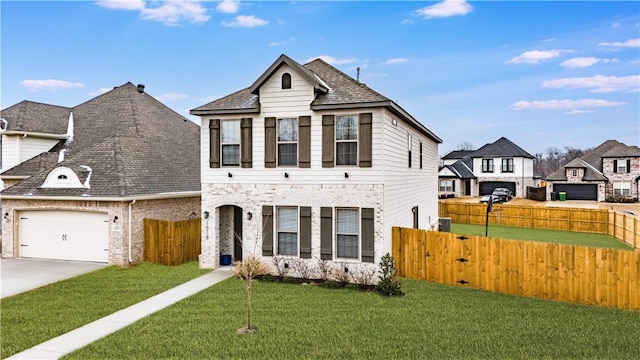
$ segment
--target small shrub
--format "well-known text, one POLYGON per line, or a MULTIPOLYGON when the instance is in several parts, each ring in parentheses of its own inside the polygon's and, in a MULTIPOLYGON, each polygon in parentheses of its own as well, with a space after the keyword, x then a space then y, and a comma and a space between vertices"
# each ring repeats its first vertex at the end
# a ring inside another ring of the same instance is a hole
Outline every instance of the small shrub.
POLYGON ((340 263, 336 263, 330 270, 331 276, 334 279, 338 282, 345 284, 350 282, 351 275, 348 268, 345 264, 340 263))
POLYGON ((275 267, 277 274, 277 276, 282 277, 284 277, 289 267, 288 263, 287 263, 285 258, 281 256, 276 255, 272 257, 272 262, 275 267))
POLYGON ((376 291, 383 295, 389 296, 393 296, 404 295, 401 289, 401 285, 395 274, 395 262, 392 256, 388 253, 381 258, 381 260, 379 264, 380 268, 380 280, 376 286, 376 291))
POLYGON ((330 270, 328 260, 326 260, 319 258, 317 261, 318 272, 320 276, 321 279, 325 281, 329 279, 330 270))
POLYGON ((373 279, 376 272, 374 268, 368 266, 364 266, 357 269, 352 273, 352 278, 356 284, 362 286, 369 285, 373 284, 373 279))
POLYGON ((292 258, 290 262, 291 263, 291 267, 300 278, 305 280, 310 279, 314 272, 314 269, 309 261, 301 258, 292 258))

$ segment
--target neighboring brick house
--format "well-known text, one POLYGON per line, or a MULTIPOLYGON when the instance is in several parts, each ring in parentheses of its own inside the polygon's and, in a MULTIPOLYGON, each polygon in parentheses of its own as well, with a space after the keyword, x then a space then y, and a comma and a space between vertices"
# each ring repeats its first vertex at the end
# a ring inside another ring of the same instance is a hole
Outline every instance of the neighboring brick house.
POLYGON ((534 187, 539 184, 533 171, 533 156, 505 137, 501 137, 497 141, 487 144, 476 150, 453 151, 442 157, 443 165, 438 172, 439 185, 438 192, 440 197, 476 196, 490 194, 495 188, 502 187, 510 189, 516 197, 525 197, 527 187, 534 187))
POLYGON ((0 194, 2 201, 2 257, 28 257, 105 262, 122 266, 143 261, 142 219, 146 217, 180 221, 200 214, 200 175, 199 126, 175 112, 144 92, 144 86, 127 83, 75 107, 69 108, 24 101, 1 111, 2 171, 0 175, 5 187, 0 194))
POLYGON ((608 140, 581 157, 573 160, 565 165, 557 171, 549 175, 546 180, 549 185, 547 188, 548 198, 553 198, 552 193, 566 192, 566 200, 575 200, 618 201, 637 201, 639 196, 640 166, 640 149, 636 146, 628 146, 615 140, 608 140))
POLYGON ((282 54, 251 86, 192 110, 191 114, 200 116, 202 123, 202 208, 204 212, 201 263, 202 267, 218 267, 221 255, 232 256, 236 261, 247 255, 273 256, 277 255, 353 263, 377 263, 384 254, 391 251, 391 226, 438 228, 438 209, 436 188, 439 138, 394 102, 319 59, 302 65, 282 54))

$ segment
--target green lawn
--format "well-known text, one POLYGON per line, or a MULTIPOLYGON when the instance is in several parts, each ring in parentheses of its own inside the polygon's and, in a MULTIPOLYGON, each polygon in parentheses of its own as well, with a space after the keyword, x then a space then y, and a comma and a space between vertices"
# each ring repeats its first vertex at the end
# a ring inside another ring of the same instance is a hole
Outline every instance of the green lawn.
POLYGON ((31 347, 134 304, 210 271, 199 269, 196 261, 179 266, 171 267, 149 264, 144 264, 126 268, 110 267, 0 300, 2 341, 0 356, 4 358, 31 347))
MULTIPOLYGON (((493 225, 489 224, 488 229, 488 237, 544 242, 566 244, 595 247, 601 247, 628 250, 632 250, 632 247, 609 235, 566 231, 515 227, 493 225)), ((451 223, 451 232, 456 234, 485 235, 485 225, 479 225, 451 223)))
POLYGON ((404 297, 388 297, 345 289, 329 289, 308 285, 256 282, 254 286, 254 323, 259 329, 258 333, 240 335, 235 331, 245 325, 245 293, 240 280, 232 278, 214 286, 65 357, 71 359, 423 359, 640 359, 640 312, 617 310, 526 298, 413 280, 402 279, 404 297))

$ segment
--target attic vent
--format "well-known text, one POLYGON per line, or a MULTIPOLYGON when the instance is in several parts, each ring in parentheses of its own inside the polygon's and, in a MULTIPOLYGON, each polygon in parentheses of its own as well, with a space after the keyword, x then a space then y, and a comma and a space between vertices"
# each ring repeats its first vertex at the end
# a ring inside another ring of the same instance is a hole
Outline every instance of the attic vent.
POLYGON ((63 174, 59 175, 57 177, 58 180, 66 180, 68 179, 67 175, 63 174))
POLYGON ((138 92, 140 93, 144 93, 145 85, 141 84, 138 84, 137 87, 138 92))

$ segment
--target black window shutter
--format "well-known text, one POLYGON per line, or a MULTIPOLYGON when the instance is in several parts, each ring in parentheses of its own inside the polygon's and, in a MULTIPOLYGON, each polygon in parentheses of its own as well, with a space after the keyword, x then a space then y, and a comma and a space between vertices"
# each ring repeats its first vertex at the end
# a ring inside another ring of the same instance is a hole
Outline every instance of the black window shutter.
POLYGON ((333 234, 333 228, 332 217, 333 209, 330 207, 321 207, 321 213, 320 211, 321 221, 321 259, 326 260, 332 260, 333 234))
POLYGON ((252 168, 252 118, 241 118, 241 164, 242 168, 252 168))
POLYGON ((359 158, 359 167, 372 167, 372 113, 360 113, 359 116, 359 132, 358 136, 359 158))
POLYGON ((628 159, 626 161, 626 172, 629 173, 631 172, 631 161, 632 160, 628 159))
POLYGON ((262 221, 263 225, 262 234, 262 252, 263 256, 273 256, 273 206, 262 206, 262 221))
POLYGON ((456 180, 452 180, 452 192, 455 192, 455 188, 456 180))
POLYGON ((266 117, 265 120, 265 168, 276 168, 276 141, 277 137, 276 124, 276 117, 266 117))
POLYGON ((210 119, 209 124, 210 156, 209 155, 210 168, 220 168, 220 119, 210 119))
POLYGON ((310 168, 311 148, 311 116, 300 116, 298 120, 299 127, 298 138, 298 150, 299 154, 298 159, 298 163, 300 168, 310 168))
POLYGON ((361 233, 362 254, 361 259, 363 262, 367 262, 374 263, 374 250, 375 230, 374 232, 375 210, 372 208, 361 208, 361 233))
POLYGON ((616 173, 617 173, 617 160, 613 160, 613 172, 616 173))
POLYGON ((334 167, 334 146, 335 142, 334 131, 334 127, 335 115, 323 115, 322 120, 322 167, 329 168, 334 167))
POLYGON ((312 234, 311 223, 311 207, 307 207, 301 206, 299 210, 300 212, 300 226, 300 258, 311 258, 311 238, 312 234))

